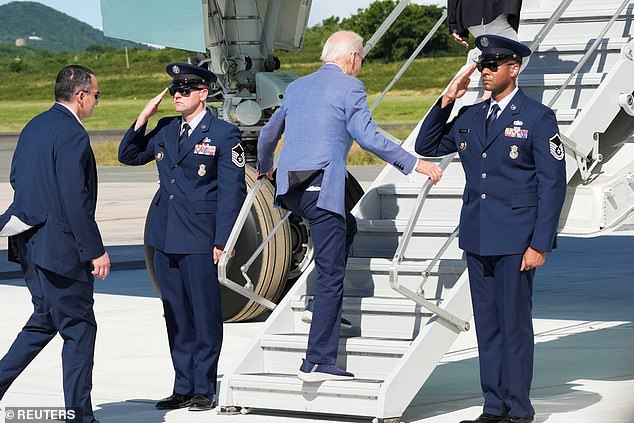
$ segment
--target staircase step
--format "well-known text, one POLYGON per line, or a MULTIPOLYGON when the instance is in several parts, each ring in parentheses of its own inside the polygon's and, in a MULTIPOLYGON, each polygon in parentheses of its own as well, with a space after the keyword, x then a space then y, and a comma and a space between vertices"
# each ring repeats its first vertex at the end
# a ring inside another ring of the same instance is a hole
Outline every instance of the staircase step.
MULTIPOLYGON (((560 19, 567 22, 573 20, 599 22, 610 20, 622 1, 614 0, 589 1, 583 4, 578 0, 574 0, 568 7, 560 19)), ((523 8, 521 14, 520 29, 523 25, 540 25, 546 23, 550 18, 561 0, 553 1, 552 7, 545 6, 538 9, 523 8)), ((620 14, 618 19, 623 20, 631 18, 627 13, 628 9, 626 6, 620 14)), ((580 34, 580 38, 587 37, 593 33, 580 34)))
MULTIPOLYGON (((361 336, 365 338, 386 338, 404 340, 409 340, 416 336, 431 316, 431 313, 413 301, 402 296, 399 298, 389 297, 343 297, 343 316, 353 324, 351 329, 342 329, 342 336, 361 336)), ((307 334, 311 324, 304 323, 301 318, 308 300, 313 297, 307 296, 291 301, 291 306, 293 310, 294 328, 295 333, 302 334, 307 334)), ((432 302, 438 305, 442 303, 440 299, 432 302)))
MULTIPOLYGON (((402 295, 392 289, 390 285, 389 274, 392 263, 391 259, 379 258, 368 258, 350 257, 348 262, 344 284, 344 294, 348 297, 360 297, 369 296, 402 298, 402 295)), ((430 273, 424 286, 425 297, 429 299, 442 297, 441 291, 452 286, 455 281, 466 269, 466 262, 462 260, 441 260, 430 269, 430 273)), ((399 275, 398 282, 415 293, 423 279, 422 273, 427 270, 430 260, 403 260, 399 267, 399 275)))
POLYGON ((304 383, 294 375, 280 374, 233 374, 228 381, 233 399, 232 404, 237 406, 266 409, 276 409, 303 412, 325 413, 327 409, 336 414, 359 415, 372 415, 371 411, 377 407, 377 400, 382 381, 365 380, 337 381, 328 381, 320 383, 304 383))
MULTIPOLYGON (((374 257, 393 258, 394 254, 407 223, 406 219, 357 219, 357 233, 352 248, 351 257, 374 257)), ((413 259, 429 259, 435 257, 438 251, 444 244, 449 235, 454 231, 458 224, 457 220, 452 221, 426 220, 422 214, 414 229, 408 248, 406 258, 413 259)), ((462 259, 463 253, 458 247, 458 242, 456 237, 442 258, 449 259, 462 259)))
MULTIPOLYGON (((351 372, 361 379, 381 380, 386 378, 397 362, 407 351, 411 343, 411 340, 402 340, 356 337, 340 337, 337 359, 337 366, 351 372)), ((264 368, 266 372, 280 374, 296 374, 301 364, 301 359, 305 357, 308 340, 308 334, 274 334, 263 336, 260 340, 260 345, 264 353, 264 368)))
MULTIPOLYGON (((380 207, 373 209, 377 212, 374 216, 364 213, 364 218, 381 219, 390 219, 407 218, 415 207, 417 198, 422 186, 417 184, 405 184, 397 185, 387 184, 375 188, 377 195, 378 193, 380 207)), ((462 205, 462 195, 464 188, 464 184, 457 186, 434 186, 429 192, 423 204, 421 213, 427 220, 448 219, 458 222, 460 210, 462 205)))
MULTIPOLYGON (((607 73, 582 73, 573 78, 553 107, 553 109, 578 109, 582 108, 592 96, 601 82, 606 77, 607 73)), ((528 97, 547 105, 569 76, 569 74, 527 74, 521 73, 519 79, 519 85, 528 97)), ((484 92, 479 75, 474 74, 472 81, 469 87, 469 91, 484 92)))

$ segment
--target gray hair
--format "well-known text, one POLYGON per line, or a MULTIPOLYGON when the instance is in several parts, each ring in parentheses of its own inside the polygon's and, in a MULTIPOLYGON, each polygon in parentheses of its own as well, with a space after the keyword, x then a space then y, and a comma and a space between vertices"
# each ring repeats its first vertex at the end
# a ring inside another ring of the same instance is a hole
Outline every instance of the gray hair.
POLYGON ((350 53, 357 51, 363 47, 363 38, 357 33, 350 31, 339 31, 332 34, 327 40, 322 50, 321 59, 324 62, 334 62, 347 61, 350 53))

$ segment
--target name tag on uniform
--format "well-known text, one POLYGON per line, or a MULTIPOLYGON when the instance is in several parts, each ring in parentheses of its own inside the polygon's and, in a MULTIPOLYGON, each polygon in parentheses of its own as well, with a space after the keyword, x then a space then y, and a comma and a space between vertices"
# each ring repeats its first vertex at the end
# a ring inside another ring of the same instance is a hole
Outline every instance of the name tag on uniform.
POLYGON ((459 128, 459 133, 461 134, 468 133, 470 132, 469 128, 459 128))
POLYGON ((215 156, 216 152, 216 147, 215 145, 211 145, 207 143, 202 143, 204 144, 196 144, 194 148, 194 154, 204 155, 211 156, 215 156))
POLYGON ((505 136, 508 137, 514 138, 527 139, 528 137, 528 130, 523 129, 520 127, 514 127, 512 128, 506 128, 505 131, 505 136))

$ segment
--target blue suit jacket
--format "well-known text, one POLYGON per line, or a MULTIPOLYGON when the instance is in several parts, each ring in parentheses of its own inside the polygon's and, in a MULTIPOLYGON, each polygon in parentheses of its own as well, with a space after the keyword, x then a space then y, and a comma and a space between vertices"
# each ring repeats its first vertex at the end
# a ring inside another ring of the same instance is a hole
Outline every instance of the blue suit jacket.
POLYGON ((439 101, 431 110, 423 122, 416 141, 416 152, 424 156, 440 156, 458 151, 466 175, 466 179, 460 223, 460 246, 463 250, 480 255, 496 255, 523 254, 529 246, 548 253, 554 245, 559 218, 565 197, 566 186, 565 163, 554 112, 549 108, 525 96, 520 89, 497 119, 491 134, 485 136, 486 117, 489 107, 488 102, 463 107, 452 122, 447 123, 452 110, 452 105, 441 109, 439 101))
POLYGON ((210 254, 214 245, 224 246, 246 196, 244 152, 241 145, 241 134, 238 127, 216 118, 208 110, 205 116, 184 143, 179 153, 178 143, 181 121, 181 116, 161 118, 154 130, 145 135, 146 125, 134 132, 134 124, 124 136, 119 147, 119 161, 129 165, 142 165, 156 159, 161 184, 152 202, 150 219, 145 234, 145 242, 164 252, 174 254, 210 254))
POLYGON ((87 280, 91 260, 105 254, 103 244, 95 219, 97 196, 97 177, 95 161, 87 132, 70 111, 60 104, 56 105, 32 119, 21 132, 12 161, 10 181, 15 192, 13 202, 0 221, 4 221, 11 215, 17 216, 24 222, 34 227, 30 243, 34 264, 61 275, 80 280, 87 280))
POLYGON ((324 169, 324 174, 317 206, 344 216, 345 182, 347 175, 346 160, 354 138, 363 149, 373 153, 406 174, 413 170, 417 159, 398 145, 386 139, 378 132, 367 105, 365 89, 361 81, 344 73, 336 64, 324 64, 317 72, 298 79, 288 86, 283 102, 262 130, 258 142, 258 170, 262 173, 272 168, 274 151, 282 133, 284 133, 284 144, 281 150, 277 173, 277 196, 282 195, 313 172, 324 169))

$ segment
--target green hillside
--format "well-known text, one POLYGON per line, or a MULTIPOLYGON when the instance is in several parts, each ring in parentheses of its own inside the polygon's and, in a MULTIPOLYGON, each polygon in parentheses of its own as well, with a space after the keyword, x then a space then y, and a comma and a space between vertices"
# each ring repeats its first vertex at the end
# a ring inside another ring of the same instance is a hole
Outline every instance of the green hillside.
POLYGON ((36 2, 17 1, 0 6, 0 42, 14 45, 17 38, 25 38, 29 46, 53 52, 69 51, 68 52, 82 51, 91 46, 107 46, 117 48, 129 47, 148 48, 140 44, 116 39, 104 36, 102 31, 54 9, 36 2))

